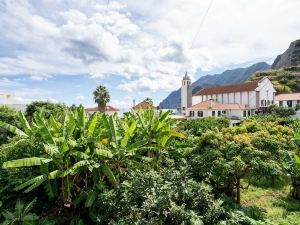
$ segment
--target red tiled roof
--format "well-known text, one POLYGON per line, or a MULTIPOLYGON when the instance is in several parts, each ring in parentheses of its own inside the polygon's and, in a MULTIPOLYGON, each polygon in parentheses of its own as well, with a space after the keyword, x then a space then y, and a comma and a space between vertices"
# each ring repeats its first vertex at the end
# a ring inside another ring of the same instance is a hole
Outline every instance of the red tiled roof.
POLYGON ((192 106, 187 109, 188 111, 199 110, 206 110, 210 109, 217 110, 227 110, 231 109, 236 110, 234 109, 241 110, 249 108, 246 105, 242 104, 236 104, 238 103, 232 104, 234 103, 227 104, 223 104, 216 102, 212 100, 208 100, 199 103, 192 106))
POLYGON ((275 96, 275 101, 279 101, 290 100, 300 100, 300 93, 289 93, 285 94, 280 94, 275 96))
MULTIPOLYGON (((104 111, 118 111, 120 110, 116 108, 109 105, 106 105, 106 110, 104 111)), ((97 105, 96 107, 86 108, 85 111, 88 112, 94 112, 99 111, 97 105)))
POLYGON ((208 95, 226 93, 239 92, 250 91, 254 91, 258 86, 259 81, 254 81, 256 82, 250 82, 239 84, 222 86, 218 87, 205 88, 200 90, 196 93, 195 92, 194 96, 204 95, 208 95))
MULTIPOLYGON (((133 107, 131 108, 134 110, 144 109, 144 110, 148 109, 148 108, 150 105, 148 102, 144 101, 140 103, 133 107)), ((157 107, 152 106, 153 109, 157 109, 157 107)))

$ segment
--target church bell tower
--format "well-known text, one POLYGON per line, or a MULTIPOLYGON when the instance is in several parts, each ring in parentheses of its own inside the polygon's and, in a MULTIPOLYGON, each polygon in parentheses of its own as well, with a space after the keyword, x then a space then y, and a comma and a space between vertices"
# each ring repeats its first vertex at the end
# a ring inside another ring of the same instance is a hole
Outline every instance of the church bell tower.
POLYGON ((182 80, 181 93, 181 108, 180 110, 183 115, 186 115, 186 110, 187 108, 192 106, 192 82, 186 71, 185 75, 182 80))

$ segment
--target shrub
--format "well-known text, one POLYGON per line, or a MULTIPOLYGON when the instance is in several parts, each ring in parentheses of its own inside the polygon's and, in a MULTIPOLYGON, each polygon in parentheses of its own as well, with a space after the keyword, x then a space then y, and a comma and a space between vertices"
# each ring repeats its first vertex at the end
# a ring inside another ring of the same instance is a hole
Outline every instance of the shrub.
POLYGON ((207 117, 209 118, 204 118, 187 120, 184 124, 184 130, 188 131, 191 134, 199 136, 203 133, 209 130, 215 129, 219 129, 220 130, 223 128, 228 128, 230 125, 230 120, 226 117, 222 117, 218 118, 214 117, 207 117))
MULTIPOLYGON (((5 122, 11 124, 15 126, 19 126, 18 119, 17 120, 17 115, 16 111, 5 106, 0 106, 0 121, 5 122)), ((0 127, 0 146, 5 143, 7 143, 9 137, 15 136, 13 134, 13 133, 6 131, 8 130, 2 129, 0 127)))

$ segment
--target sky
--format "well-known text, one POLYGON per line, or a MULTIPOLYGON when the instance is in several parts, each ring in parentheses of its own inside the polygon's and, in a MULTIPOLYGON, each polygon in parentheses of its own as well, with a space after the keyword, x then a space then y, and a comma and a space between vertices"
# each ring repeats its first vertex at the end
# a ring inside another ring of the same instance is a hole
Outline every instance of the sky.
POLYGON ((99 85, 106 85, 112 98, 110 104, 121 109, 130 107, 134 98, 138 102, 150 96, 156 105, 172 91, 179 88, 185 71, 195 80, 204 74, 212 74, 262 61, 272 63, 275 57, 287 49, 290 42, 300 38, 300 0, 294 0, 142 0, 23 0, 0 0, 0 92, 14 92, 13 103, 27 103, 34 100, 45 100, 90 106, 94 105, 92 92, 99 85))

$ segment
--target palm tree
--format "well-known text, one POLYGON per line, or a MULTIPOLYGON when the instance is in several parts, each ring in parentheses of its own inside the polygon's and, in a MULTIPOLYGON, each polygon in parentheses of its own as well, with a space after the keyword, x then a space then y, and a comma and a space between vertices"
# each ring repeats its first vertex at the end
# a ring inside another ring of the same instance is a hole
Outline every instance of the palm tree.
POLYGON ((102 85, 99 85, 93 93, 94 97, 95 104, 96 102, 98 105, 98 110, 101 112, 105 112, 106 105, 110 100, 110 95, 106 87, 102 85))

